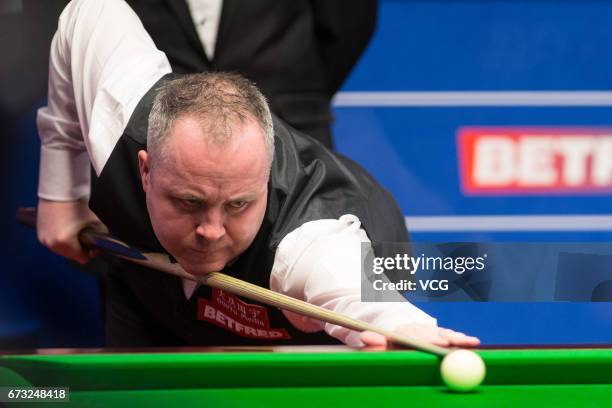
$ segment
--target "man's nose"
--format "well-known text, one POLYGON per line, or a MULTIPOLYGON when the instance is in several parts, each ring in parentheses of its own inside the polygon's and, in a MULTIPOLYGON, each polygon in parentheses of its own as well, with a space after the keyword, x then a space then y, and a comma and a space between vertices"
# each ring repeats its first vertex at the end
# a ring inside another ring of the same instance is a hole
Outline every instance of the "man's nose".
POLYGON ((208 241, 215 241, 221 239, 225 234, 225 229, 222 215, 220 211, 211 210, 206 212, 201 218, 199 223, 196 229, 196 235, 208 241))

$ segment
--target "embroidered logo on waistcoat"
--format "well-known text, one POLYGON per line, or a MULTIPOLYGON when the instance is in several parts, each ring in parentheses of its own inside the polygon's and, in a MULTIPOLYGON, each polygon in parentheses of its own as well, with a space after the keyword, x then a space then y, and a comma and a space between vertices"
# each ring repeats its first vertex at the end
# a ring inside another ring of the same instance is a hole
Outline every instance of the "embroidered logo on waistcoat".
POLYGON ((203 298, 198 298, 197 319, 208 322, 240 336, 250 338, 261 340, 265 340, 292 339, 289 334, 284 328, 271 328, 268 316, 268 310, 262 306, 250 304, 244 302, 234 295, 213 287, 212 292, 212 299, 208 300, 203 298))

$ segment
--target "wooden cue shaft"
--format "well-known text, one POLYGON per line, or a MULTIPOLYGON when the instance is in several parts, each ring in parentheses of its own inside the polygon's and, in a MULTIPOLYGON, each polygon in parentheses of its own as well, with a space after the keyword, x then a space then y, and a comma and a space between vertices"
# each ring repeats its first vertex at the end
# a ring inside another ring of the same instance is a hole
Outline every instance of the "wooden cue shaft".
MULTIPOLYGON (((211 287, 221 289, 227 292, 315 319, 338 325, 355 331, 371 331, 382 335, 395 344, 413 348, 440 356, 448 354, 450 350, 422 340, 400 335, 359 320, 273 291, 238 279, 219 272, 211 272, 205 275, 193 275, 187 272, 176 262, 172 262, 166 254, 139 252, 144 259, 138 259, 113 253, 110 254, 127 260, 131 262, 145 266, 183 278, 189 279, 211 287)), ((97 243, 101 240, 110 240, 128 248, 127 244, 113 238, 85 229, 79 235, 80 242, 86 247, 102 249, 97 243)), ((21 223, 35 228, 36 213, 34 209, 18 209, 17 220, 21 223)))

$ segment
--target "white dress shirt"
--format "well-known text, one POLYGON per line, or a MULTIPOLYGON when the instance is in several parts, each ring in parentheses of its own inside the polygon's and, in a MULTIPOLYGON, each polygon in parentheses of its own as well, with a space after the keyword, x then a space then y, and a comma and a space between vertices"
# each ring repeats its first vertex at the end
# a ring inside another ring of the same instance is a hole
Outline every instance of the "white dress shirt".
MULTIPOLYGON (((73 0, 62 13, 51 47, 50 58, 48 106, 39 109, 37 121, 41 142, 41 158, 38 195, 42 198, 59 201, 68 201, 87 197, 90 191, 89 162, 99 175, 126 126, 137 104, 154 83, 172 70, 165 54, 157 49, 136 15, 123 0, 73 0)), ((436 324, 435 320, 408 302, 388 303, 365 303, 360 301, 361 267, 361 243, 370 241, 354 215, 346 215, 338 219, 319 220, 306 223, 286 236, 277 249, 270 278, 270 289, 371 323, 391 331, 402 324, 416 323, 436 324)), ((322 330, 350 345, 360 345, 359 334, 340 327, 284 312, 292 324, 303 331, 322 330)), ((190 297, 196 287, 191 281, 184 281, 185 296, 190 297)))
POLYGON ((187 4, 189 8, 195 28, 207 56, 209 60, 213 60, 215 48, 222 8, 223 0, 187 0, 187 4))

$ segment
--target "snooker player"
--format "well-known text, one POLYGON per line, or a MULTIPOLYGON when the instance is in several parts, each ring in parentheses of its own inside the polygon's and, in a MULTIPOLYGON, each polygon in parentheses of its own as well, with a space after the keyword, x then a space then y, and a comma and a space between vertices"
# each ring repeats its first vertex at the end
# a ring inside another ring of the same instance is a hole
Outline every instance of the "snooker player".
MULTIPOLYGON (((37 118, 41 144, 38 217, 38 239, 55 253, 83 263, 95 255, 82 249, 76 236, 85 226, 111 232, 121 240, 150 251, 165 252, 192 275, 218 271, 379 326, 443 346, 476 346, 479 339, 437 326, 435 320, 409 303, 360 303, 360 257, 361 242, 408 241, 403 217, 390 195, 356 164, 332 152, 273 117, 263 96, 252 83, 235 74, 209 73, 174 76, 164 54, 157 50, 135 14, 123 0, 73 0, 63 12, 51 46, 48 105, 40 110, 37 118)), ((327 344, 340 341, 350 345, 384 345, 385 339, 374 333, 360 333, 240 299, 236 296, 119 260, 113 260, 107 277, 106 322, 107 346, 241 345, 246 344, 327 344)))

